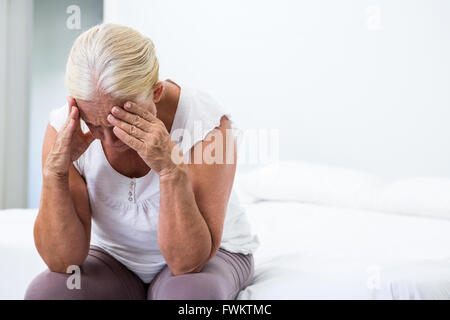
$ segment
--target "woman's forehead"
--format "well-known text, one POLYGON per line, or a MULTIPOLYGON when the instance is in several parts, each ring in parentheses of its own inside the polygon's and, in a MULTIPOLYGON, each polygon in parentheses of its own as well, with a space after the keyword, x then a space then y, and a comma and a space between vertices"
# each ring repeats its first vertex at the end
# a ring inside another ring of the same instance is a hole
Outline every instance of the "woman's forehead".
POLYGON ((109 99, 99 99, 94 101, 78 100, 76 101, 80 113, 80 117, 86 122, 90 123, 94 125, 103 125, 108 124, 107 117, 111 110, 115 106, 121 106, 122 102, 117 100, 109 99))

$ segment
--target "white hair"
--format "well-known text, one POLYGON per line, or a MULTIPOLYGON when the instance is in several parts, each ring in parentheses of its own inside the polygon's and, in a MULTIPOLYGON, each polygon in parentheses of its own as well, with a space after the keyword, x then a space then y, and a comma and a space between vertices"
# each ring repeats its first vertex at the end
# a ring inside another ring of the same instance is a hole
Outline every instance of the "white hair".
POLYGON ((101 24, 90 29, 81 34, 75 41, 70 53, 67 64, 65 82, 70 95, 74 98, 89 101, 93 100, 97 94, 109 95, 115 99, 136 101, 150 97, 154 86, 158 81, 159 65, 153 43, 149 38, 129 27, 113 24, 101 24))

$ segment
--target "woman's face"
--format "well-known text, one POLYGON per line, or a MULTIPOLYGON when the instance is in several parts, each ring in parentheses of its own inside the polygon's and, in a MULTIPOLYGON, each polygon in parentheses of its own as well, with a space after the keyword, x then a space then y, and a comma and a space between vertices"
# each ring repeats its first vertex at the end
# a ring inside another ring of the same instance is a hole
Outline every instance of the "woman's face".
MULTIPOLYGON (((104 146, 109 147, 119 152, 124 151, 130 148, 125 144, 114 134, 112 125, 108 122, 107 117, 111 112, 112 108, 115 106, 123 107, 123 104, 127 101, 118 101, 106 96, 98 96, 94 101, 76 100, 77 105, 79 109, 81 119, 85 122, 93 136, 97 139, 99 139, 103 142, 104 146)), ((156 114, 156 108, 151 100, 147 103, 150 110, 153 114, 156 114)))

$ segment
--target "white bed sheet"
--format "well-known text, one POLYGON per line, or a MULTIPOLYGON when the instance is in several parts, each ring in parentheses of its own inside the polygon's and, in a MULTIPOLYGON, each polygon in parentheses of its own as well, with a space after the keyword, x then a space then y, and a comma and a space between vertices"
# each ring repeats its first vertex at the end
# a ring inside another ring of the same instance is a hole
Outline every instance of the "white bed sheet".
POLYGON ((254 232, 260 236, 261 246, 255 254, 255 274, 254 283, 241 292, 238 299, 450 299, 450 221, 360 210, 345 209, 292 202, 261 202, 247 206, 248 214, 254 232))
MULTIPOLYGON (((261 245, 255 255, 255 282, 240 293, 238 299, 358 299, 429 298, 450 299, 450 221, 397 215, 287 202, 263 202, 246 206, 254 232, 260 237, 261 245)), ((6 210, 0 212, 0 299, 22 299, 28 284, 45 266, 34 248, 32 228, 37 210, 6 210)))

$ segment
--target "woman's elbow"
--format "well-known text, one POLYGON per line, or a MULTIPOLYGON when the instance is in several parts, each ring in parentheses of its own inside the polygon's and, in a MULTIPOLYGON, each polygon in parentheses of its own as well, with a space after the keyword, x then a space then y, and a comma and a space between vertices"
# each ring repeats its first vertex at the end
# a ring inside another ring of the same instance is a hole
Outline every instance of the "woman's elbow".
POLYGON ((44 261, 48 268, 51 272, 62 273, 71 273, 71 269, 74 267, 78 267, 84 262, 85 258, 72 259, 65 261, 60 259, 50 258, 46 258, 48 259, 44 259, 44 261))
POLYGON ((198 273, 202 271, 204 265, 199 266, 194 268, 177 268, 169 267, 169 268, 174 276, 176 276, 193 273, 198 273))

